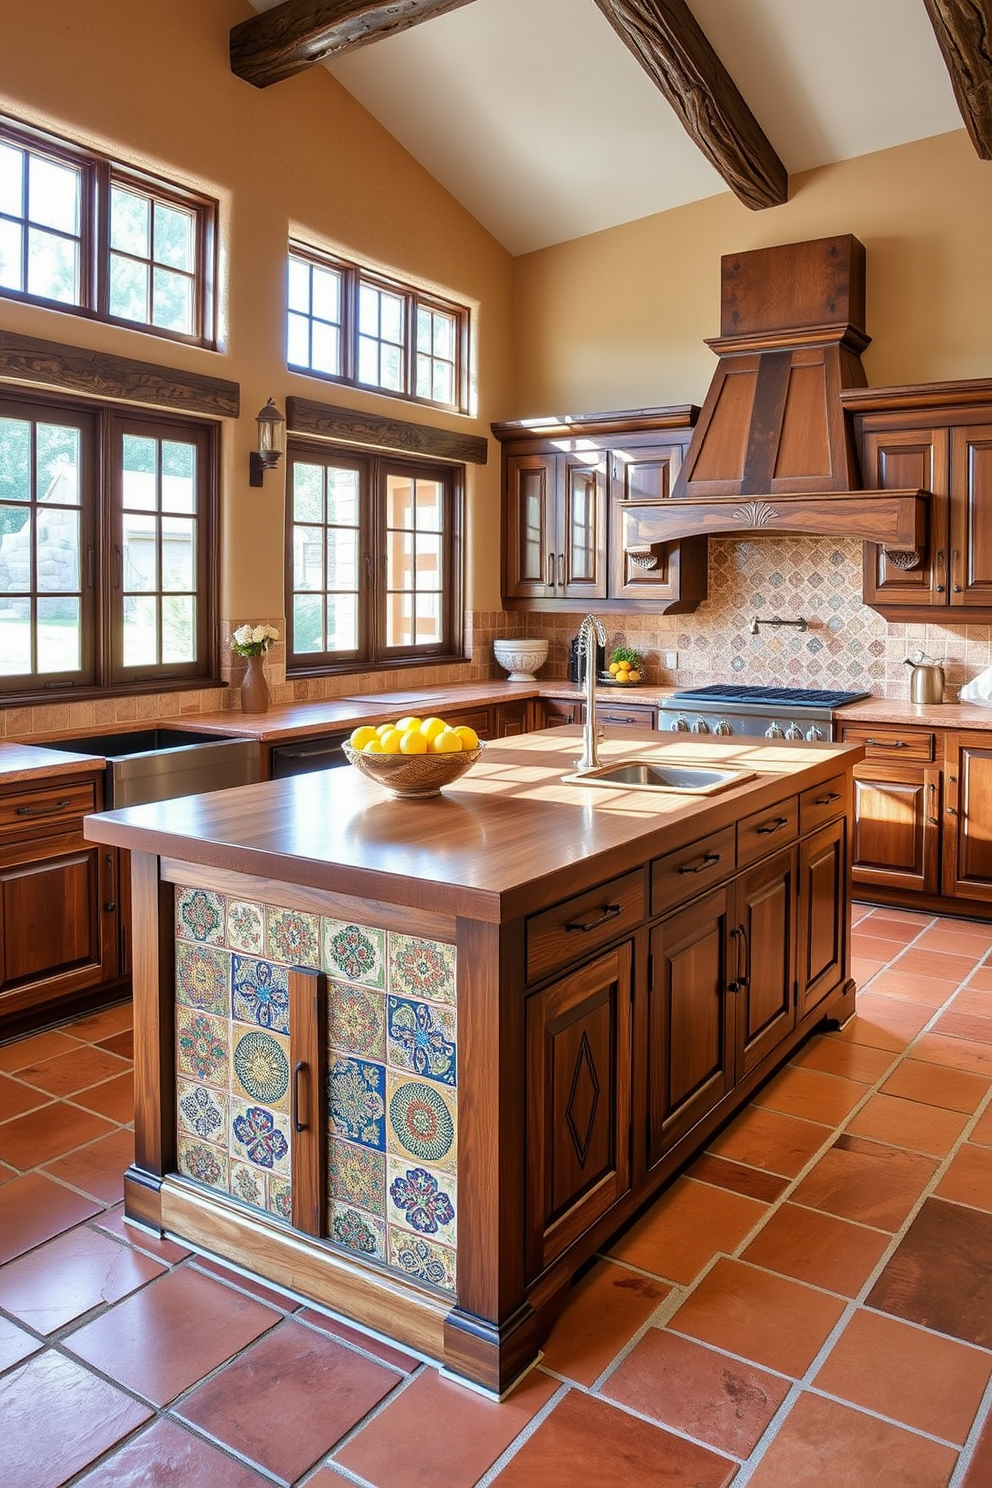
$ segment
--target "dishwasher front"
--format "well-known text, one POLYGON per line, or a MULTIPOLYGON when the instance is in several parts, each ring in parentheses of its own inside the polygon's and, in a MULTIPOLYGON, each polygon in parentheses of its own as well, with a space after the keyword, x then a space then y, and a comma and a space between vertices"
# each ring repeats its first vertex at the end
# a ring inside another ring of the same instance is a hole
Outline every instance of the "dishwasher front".
POLYGON ((346 765, 348 762, 340 746, 350 738, 350 731, 337 734, 323 735, 292 744, 272 746, 270 757, 271 778, 278 779, 346 765))

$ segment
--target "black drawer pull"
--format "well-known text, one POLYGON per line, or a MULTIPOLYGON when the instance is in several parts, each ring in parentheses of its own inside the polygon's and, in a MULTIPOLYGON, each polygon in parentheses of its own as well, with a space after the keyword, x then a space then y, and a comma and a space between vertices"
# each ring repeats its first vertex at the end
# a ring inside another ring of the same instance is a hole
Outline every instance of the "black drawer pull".
POLYGON ((300 1061, 295 1064, 293 1071, 292 1106, 292 1125, 294 1132, 299 1133, 307 1129, 307 1123, 300 1120, 300 1080, 307 1068, 306 1062, 300 1061))
POLYGON ((837 792, 832 792, 823 797, 815 798, 813 804, 817 806, 824 806, 841 799, 841 793, 837 792))
POLYGON ((789 817, 778 817, 772 821, 756 828, 757 833, 762 835, 771 834, 788 825, 789 821, 789 817))
POLYGON ((721 861, 722 855, 717 853, 707 853, 696 864, 685 864, 681 866, 677 870, 679 874, 699 873, 713 866, 721 861))
POLYGON ((61 800, 53 805, 39 806, 22 806, 15 808, 15 816, 38 816, 58 813, 68 808, 71 804, 69 800, 61 800))
POLYGON ((865 738, 865 745, 882 748, 891 748, 900 749, 909 747, 907 742, 901 739, 893 740, 879 740, 872 738, 865 738))
POLYGON ((622 912, 622 904, 607 904, 596 918, 586 921, 571 921, 566 923, 565 927, 566 931, 576 931, 587 932, 598 926, 618 917, 622 912))

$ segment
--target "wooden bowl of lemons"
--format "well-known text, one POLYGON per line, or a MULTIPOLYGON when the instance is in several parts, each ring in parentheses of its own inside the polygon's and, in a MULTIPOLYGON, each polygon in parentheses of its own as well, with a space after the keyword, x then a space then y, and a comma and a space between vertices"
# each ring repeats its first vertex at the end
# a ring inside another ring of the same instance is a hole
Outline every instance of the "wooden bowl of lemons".
POLYGON ((342 748, 346 758, 363 775, 381 785, 396 797, 416 799, 435 796, 465 773, 482 756, 484 746, 469 726, 450 727, 442 718, 432 717, 425 719, 410 716, 393 723, 356 728, 342 748))

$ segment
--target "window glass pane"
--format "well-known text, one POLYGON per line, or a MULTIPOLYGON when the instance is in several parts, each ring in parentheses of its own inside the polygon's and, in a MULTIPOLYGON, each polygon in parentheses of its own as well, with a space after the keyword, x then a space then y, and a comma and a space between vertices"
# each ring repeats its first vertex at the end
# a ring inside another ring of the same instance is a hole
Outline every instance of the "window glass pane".
POLYGON ((195 601, 193 596, 168 595, 162 599, 162 663, 181 663, 195 661, 195 601))
POLYGON ((293 521, 314 522, 322 522, 324 514, 323 507, 323 466, 293 462, 293 521))
POLYGON ((158 263, 192 274, 194 267, 194 234, 195 218, 193 214, 170 204, 156 201, 154 205, 154 258, 158 263))
MULTIPOLYGON (((27 421, 3 416, 0 420, 0 501, 29 501, 31 496, 31 424, 27 421)), ((11 527, 7 526, 2 529, 9 532, 11 527)))
POLYGON ((0 287, 19 291, 23 290, 22 265, 23 243, 23 229, 16 223, 0 219, 0 287))
POLYGON ((195 524, 191 519, 173 518, 162 518, 162 590, 192 592, 195 587, 195 524))
POLYGON ((432 316, 430 311, 424 307, 418 306, 416 319, 417 327, 417 350, 429 353, 433 350, 432 325, 432 316))
POLYGON ((416 382, 415 393, 418 398, 430 399, 432 395, 433 379, 433 363, 429 356, 418 353, 416 359, 416 382))
POLYGON ((39 511, 36 528, 36 557, 37 587, 39 591, 76 593, 80 591, 79 572, 80 529, 78 511, 70 511, 58 508, 39 511))
POLYGON ((436 594, 417 593, 416 606, 415 644, 434 644, 441 639, 441 597, 436 594))
POLYGON ((31 670, 31 639, 32 633, 30 600, 12 600, 2 598, 0 602, 0 675, 11 676, 28 674, 31 670))
POLYGON ((28 181, 28 209, 31 222, 76 236, 79 231, 79 213, 81 174, 79 170, 30 154, 28 181))
POLYGON ((416 526, 419 531, 439 532, 442 526, 442 502, 443 492, 440 482, 418 480, 416 484, 416 526))
POLYGON ((307 314, 310 309, 310 265, 291 257, 289 261, 288 274, 288 308, 307 314))
POLYGON ((379 294, 373 287, 362 284, 359 291, 359 328, 362 333, 375 337, 380 335, 379 321, 379 294))
POLYGON ((32 516, 30 508, 0 507, 0 652, 6 643, 8 626, 3 622, 9 619, 10 611, 5 596, 12 593, 30 593, 32 586, 32 516))
POLYGON ((332 528, 327 530, 327 589, 336 591, 357 589, 358 575, 358 564, 357 535, 353 529, 332 528))
POLYGON ((330 595, 327 604, 327 631, 326 650, 330 652, 350 652, 358 649, 358 619, 357 596, 345 595, 330 595))
POLYGON ((389 596, 387 607, 387 646, 410 646, 413 642, 413 594, 394 594, 389 596))
POLYGON ((134 514, 125 514, 123 521, 123 588, 126 593, 149 592, 158 589, 157 519, 134 514))
POLYGON ((324 651, 323 615, 324 611, 324 603, 321 595, 295 595, 293 603, 293 641, 295 652, 304 654, 324 651))
POLYGON ((38 422, 36 435, 38 476, 37 500, 77 506, 80 500, 79 483, 80 432, 77 428, 38 422))
POLYGON ((157 477, 157 439, 124 434, 122 443, 123 465, 123 506, 135 510, 156 510, 158 506, 157 477))
POLYGON ((111 255, 110 267, 109 312, 112 317, 144 322, 148 320, 149 270, 145 264, 111 255))
POLYGON ((111 187, 110 242, 112 248, 147 260, 150 254, 150 202, 147 197, 116 187, 111 187))
POLYGON ((124 666, 155 665, 158 660, 157 618, 158 602, 156 598, 133 595, 124 599, 123 642, 124 666))
POLYGON ((449 362, 438 361, 433 364, 433 383, 430 395, 434 401, 442 402, 451 404, 455 402, 454 387, 454 375, 453 368, 449 362))
POLYGON ((310 322, 305 317, 291 313, 288 317, 287 332, 287 362, 294 366, 306 367, 310 366, 309 333, 310 322))
POLYGON ((383 345, 382 350, 380 386, 392 390, 401 391, 403 386, 402 369, 402 354, 399 348, 388 345, 383 345))
POLYGON ((331 523, 357 525, 359 518, 358 502, 359 498, 359 472, 330 467, 327 472, 328 508, 327 520, 331 523))
POLYGON ((340 347, 340 334, 339 330, 320 321, 313 321, 312 326, 312 342, 311 365, 314 370, 337 376, 341 370, 340 347))
POLYGON ((412 533, 390 532, 387 541, 387 587, 391 590, 412 590, 415 586, 414 561, 414 549, 412 533))
POLYGON ((404 301, 399 297, 384 292, 380 295, 381 337, 385 340, 401 344, 405 339, 403 332, 403 319, 404 301))
MULTIPOLYGON (((196 509, 196 465, 197 449, 195 445, 164 439, 161 443, 162 473, 162 510, 170 512, 194 513, 196 509)), ((154 445, 154 440, 147 443, 154 445)))
POLYGON ((77 672, 81 667, 81 601, 77 598, 62 597, 56 599, 40 597, 37 603, 37 670, 42 673, 77 672))
POLYGON ((454 317, 441 313, 433 312, 432 317, 434 342, 433 347, 434 355, 449 361, 454 361, 455 333, 456 323, 454 317))
POLYGON ((341 276, 337 273, 315 266, 312 271, 312 292, 313 296, 312 307, 313 314, 327 321, 341 322, 340 303, 341 276))
POLYGON ((361 337, 359 343, 359 354, 358 379, 362 382, 375 385, 379 385, 379 343, 366 337, 361 337))
POLYGON ((415 486, 412 479, 393 475, 387 475, 387 525, 391 528, 413 529, 414 521, 415 486))
POLYGON ((193 326, 192 291, 192 281, 189 277, 164 268, 155 267, 153 271, 153 290, 152 323, 156 326, 183 334, 192 334, 193 326))
POLYGON ((320 527, 295 526, 293 530, 294 558, 294 571, 293 584, 294 590, 321 590, 325 587, 323 563, 324 553, 324 529, 320 527))
POLYGON ((35 228, 30 228, 28 236, 28 292, 33 295, 65 303, 79 303, 78 243, 74 240, 60 238, 35 228))
POLYGON ((24 155, 22 151, 5 143, 0 143, 0 211, 20 218, 23 213, 23 175, 24 155))
POLYGON ((441 538, 436 535, 418 535, 416 547, 416 586, 419 590, 435 592, 441 590, 441 538))

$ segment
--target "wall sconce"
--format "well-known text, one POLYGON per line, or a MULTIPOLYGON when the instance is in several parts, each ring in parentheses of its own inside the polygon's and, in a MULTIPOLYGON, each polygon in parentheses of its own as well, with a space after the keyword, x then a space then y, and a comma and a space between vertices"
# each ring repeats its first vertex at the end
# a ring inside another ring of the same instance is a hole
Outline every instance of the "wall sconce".
POLYGON ((256 415, 257 431, 257 449, 250 452, 250 463, 249 486, 262 487, 264 471, 276 469, 284 451, 284 440, 285 420, 270 397, 265 407, 256 415))

